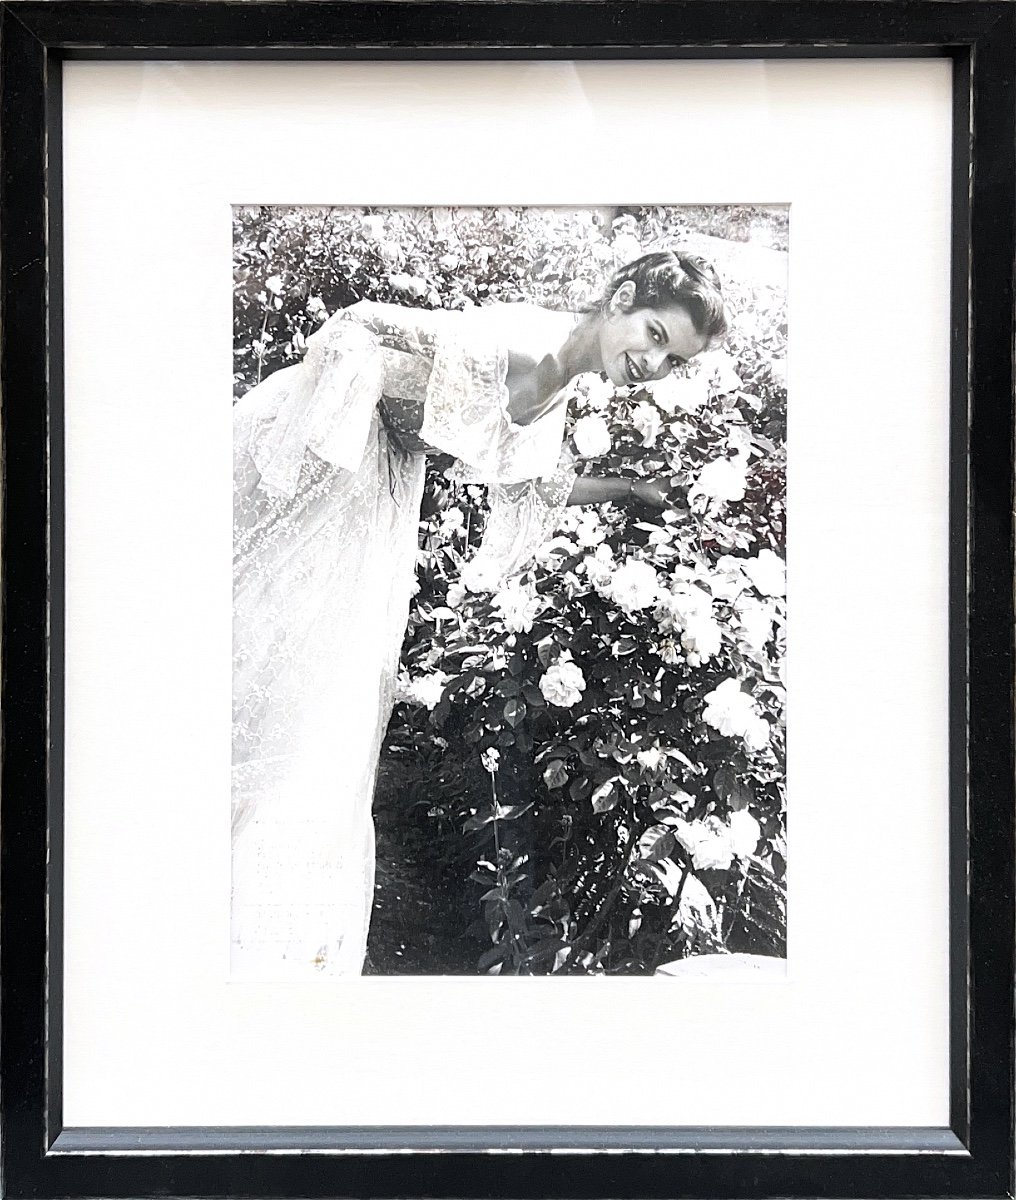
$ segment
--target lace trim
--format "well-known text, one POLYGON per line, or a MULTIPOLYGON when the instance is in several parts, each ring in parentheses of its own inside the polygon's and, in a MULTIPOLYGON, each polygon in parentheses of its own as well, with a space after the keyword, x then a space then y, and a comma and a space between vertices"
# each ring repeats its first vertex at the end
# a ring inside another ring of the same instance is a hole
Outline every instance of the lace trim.
POLYGON ((291 389, 281 394, 278 405, 263 406, 253 420, 248 448, 261 476, 260 485, 268 494, 290 498, 296 495, 301 469, 308 449, 333 466, 355 472, 361 461, 371 426, 371 420, 383 389, 385 368, 381 345, 375 335, 361 325, 337 314, 310 338, 303 364, 292 369, 291 389))
POLYGON ((528 426, 515 425, 509 417, 507 388, 508 352, 501 342, 491 310, 479 309, 452 315, 438 337, 420 434, 424 441, 464 462, 472 482, 515 484, 553 473, 564 434, 565 407, 559 406, 528 426))

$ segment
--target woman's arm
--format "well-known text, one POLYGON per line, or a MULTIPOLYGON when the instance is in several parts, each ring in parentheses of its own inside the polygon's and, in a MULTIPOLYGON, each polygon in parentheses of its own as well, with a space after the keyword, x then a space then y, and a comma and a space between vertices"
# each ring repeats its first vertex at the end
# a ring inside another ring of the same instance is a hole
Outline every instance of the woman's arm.
POLYGON ((567 501, 567 505, 599 504, 609 502, 620 504, 637 504, 661 511, 669 505, 669 480, 612 478, 608 477, 580 477, 575 480, 567 501))

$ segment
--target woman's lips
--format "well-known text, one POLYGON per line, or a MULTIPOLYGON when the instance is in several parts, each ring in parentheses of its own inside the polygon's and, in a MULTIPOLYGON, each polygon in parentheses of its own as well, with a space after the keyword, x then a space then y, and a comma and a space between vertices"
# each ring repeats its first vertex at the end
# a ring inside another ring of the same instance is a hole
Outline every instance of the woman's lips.
POLYGON ((644 373, 639 369, 629 354, 625 353, 624 358, 626 374, 631 382, 635 383, 642 382, 645 377, 644 373))

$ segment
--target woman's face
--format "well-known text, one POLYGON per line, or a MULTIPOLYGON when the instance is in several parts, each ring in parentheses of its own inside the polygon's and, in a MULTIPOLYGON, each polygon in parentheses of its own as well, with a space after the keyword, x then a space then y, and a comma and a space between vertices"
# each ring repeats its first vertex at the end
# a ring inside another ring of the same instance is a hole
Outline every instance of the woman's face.
POLYGON ((612 297, 600 326, 599 345, 604 371, 615 386, 634 384, 663 377, 676 366, 683 364, 706 348, 707 338, 696 330, 688 313, 683 307, 634 308, 634 284, 629 282, 622 285, 612 297))

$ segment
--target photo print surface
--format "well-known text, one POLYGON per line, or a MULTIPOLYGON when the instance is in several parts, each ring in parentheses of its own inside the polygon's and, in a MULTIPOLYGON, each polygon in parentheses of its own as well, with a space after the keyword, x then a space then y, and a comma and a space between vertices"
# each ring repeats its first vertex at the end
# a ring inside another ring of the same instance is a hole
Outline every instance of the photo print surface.
POLYGON ((234 566, 231 970, 235 978, 279 980, 361 975, 582 975, 767 977, 782 970, 786 952, 785 541, 788 208, 744 205, 462 208, 240 207, 234 208, 234 566))

